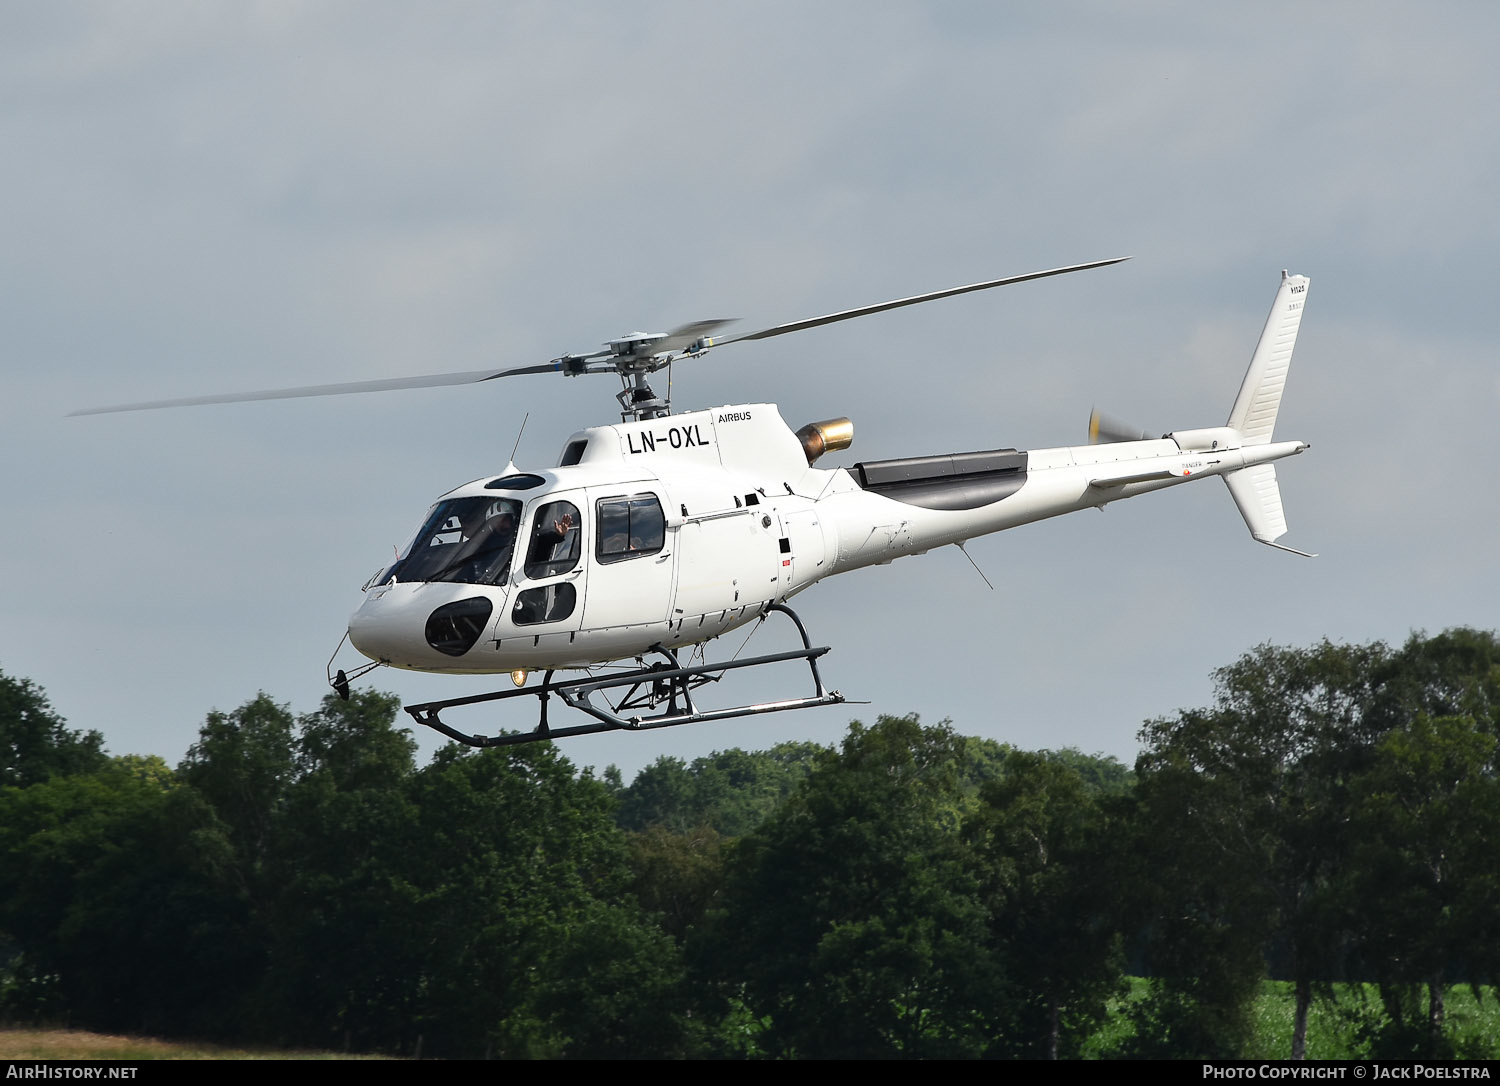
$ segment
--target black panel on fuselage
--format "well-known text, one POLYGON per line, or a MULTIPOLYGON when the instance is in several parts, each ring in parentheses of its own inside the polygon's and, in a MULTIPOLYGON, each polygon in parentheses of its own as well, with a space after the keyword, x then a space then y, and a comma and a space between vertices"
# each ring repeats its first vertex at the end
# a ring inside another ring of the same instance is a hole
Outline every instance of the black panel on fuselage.
POLYGON ((994 503, 1016 492, 1025 483, 1028 454, 1015 448, 858 463, 854 467, 852 475, 863 489, 908 504, 930 509, 953 510, 971 509, 994 503))

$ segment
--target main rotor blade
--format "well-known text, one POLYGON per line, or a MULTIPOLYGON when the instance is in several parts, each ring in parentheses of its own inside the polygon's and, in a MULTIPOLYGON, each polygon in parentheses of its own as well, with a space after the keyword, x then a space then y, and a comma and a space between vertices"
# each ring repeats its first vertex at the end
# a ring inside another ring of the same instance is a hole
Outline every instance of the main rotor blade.
MULTIPOLYGON (((392 379, 382 379, 240 393, 177 398, 84 409, 70 412, 69 416, 76 416, 189 406, 334 395, 476 383, 513 375, 561 371, 564 367, 565 358, 544 364, 501 370, 488 369, 392 379)), ((584 358, 598 357, 609 352, 597 352, 584 358)))
POLYGON ((1041 271, 937 291, 775 326, 746 334, 713 340, 712 347, 740 341, 763 339, 942 298, 1038 279, 1115 264, 1131 258, 1122 257, 1041 271))
POLYGON ((734 323, 738 318, 696 321, 676 327, 662 339, 651 343, 650 349, 659 355, 681 350, 696 343, 718 328, 734 323))
MULTIPOLYGON (((238 393, 166 399, 77 410, 68 414, 77 416, 179 407, 336 395, 477 383, 513 375, 554 372, 573 374, 611 369, 625 374, 619 363, 597 370, 586 366, 587 362, 621 353, 613 343, 609 349, 582 355, 567 355, 539 365, 499 370, 488 369, 392 379, 383 379, 238 393)), ((1115 264, 1130 258, 1123 257, 1041 271, 942 290, 780 325, 719 340, 706 334, 732 322, 728 320, 706 320, 684 325, 659 338, 638 337, 662 366, 675 351, 767 338, 946 297, 1115 264)))

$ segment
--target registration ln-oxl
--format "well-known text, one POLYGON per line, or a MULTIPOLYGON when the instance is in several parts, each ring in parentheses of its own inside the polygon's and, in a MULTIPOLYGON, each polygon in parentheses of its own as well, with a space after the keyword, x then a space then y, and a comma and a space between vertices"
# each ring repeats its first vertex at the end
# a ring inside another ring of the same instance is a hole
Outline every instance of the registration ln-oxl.
POLYGON ((824 578, 1002 530, 1213 476, 1221 476, 1255 540, 1277 547, 1286 526, 1273 462, 1308 449, 1303 441, 1273 441, 1273 432, 1307 294, 1308 278, 1283 272, 1269 317, 1224 425, 1145 436, 1093 416, 1087 445, 1028 451, 1003 448, 818 467, 821 455, 850 447, 854 426, 844 417, 791 430, 772 403, 739 404, 675 414, 647 383, 651 374, 717 346, 762 339, 944 297, 1118 263, 1111 259, 967 285, 730 336, 713 336, 727 321, 701 321, 664 334, 632 333, 590 354, 563 356, 542 365, 126 405, 117 410, 469 383, 527 373, 617 373, 622 422, 583 429, 565 440, 556 467, 491 473, 440 496, 406 550, 364 584, 365 599, 348 624, 348 641, 371 662, 329 680, 346 697, 350 681, 380 665, 431 672, 512 674, 514 689, 407 707, 417 721, 472 746, 493 746, 616 729, 636 730, 839 703, 844 696, 824 685, 817 664, 828 648, 814 646, 787 600, 824 578), (810 694, 717 708, 703 704, 707 687, 729 672, 801 661, 810 672, 810 694), (709 663, 704 643, 775 614, 794 624, 800 648, 709 663), (459 731, 440 718, 451 707, 535 697, 540 706, 531 730, 486 736, 459 731), (553 697, 585 716, 554 726, 547 717, 553 697))

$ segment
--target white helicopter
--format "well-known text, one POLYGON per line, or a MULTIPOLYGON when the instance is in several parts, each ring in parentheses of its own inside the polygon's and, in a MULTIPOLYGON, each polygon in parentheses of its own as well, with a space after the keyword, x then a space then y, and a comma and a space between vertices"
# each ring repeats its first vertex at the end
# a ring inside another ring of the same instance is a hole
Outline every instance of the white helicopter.
POLYGON ((372 662, 329 676, 332 687, 347 698, 350 681, 381 665, 428 672, 511 673, 516 689, 406 707, 415 720, 471 746, 495 746, 618 729, 639 730, 843 702, 843 694, 824 686, 816 663, 829 649, 814 647, 787 600, 825 577, 1210 476, 1221 476, 1255 540, 1303 555, 1276 542, 1287 530, 1273 462, 1308 449, 1306 442, 1271 440, 1310 281, 1285 273, 1226 424, 1149 437, 1092 415, 1088 445, 1040 450, 999 449, 863 462, 829 469, 815 466, 822 454, 850 447, 854 426, 844 417, 790 429, 772 403, 741 404, 675 414, 648 386, 648 375, 717 346, 771 337, 954 295, 1115 264, 1116 258, 957 287, 725 337, 711 335, 730 321, 701 321, 664 333, 631 333, 593 353, 563 356, 542 365, 141 403, 86 410, 79 414, 470 383, 530 373, 617 373, 622 422, 580 430, 566 439, 556 467, 489 474, 440 496, 406 550, 364 584, 365 599, 348 623, 347 641, 372 662), (801 660, 811 671, 811 695, 721 708, 701 707, 695 694, 727 672, 801 660), (677 654, 777 612, 794 623, 802 648, 727 662, 682 663, 677 654), (534 730, 486 736, 462 732, 440 719, 445 708, 537 696, 540 716, 534 730), (553 728, 546 710, 553 694, 590 719, 553 728), (597 668, 633 660, 624 672, 599 672, 597 668), (544 673, 540 685, 525 687, 530 672, 544 673))

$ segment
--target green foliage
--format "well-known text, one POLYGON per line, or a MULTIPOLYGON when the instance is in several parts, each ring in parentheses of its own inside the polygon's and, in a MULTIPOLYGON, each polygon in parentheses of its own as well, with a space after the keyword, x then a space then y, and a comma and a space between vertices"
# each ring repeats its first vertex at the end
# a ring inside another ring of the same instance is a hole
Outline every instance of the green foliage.
POLYGON ((548 744, 471 753, 445 749, 415 780, 416 833, 425 858, 412 877, 421 894, 421 923, 430 938, 420 1018, 430 1037, 480 1036, 495 1055, 620 1055, 621 1037, 610 1030, 639 1029, 640 1054, 672 1055, 683 1042, 675 1011, 682 967, 674 944, 645 918, 628 893, 625 839, 612 823, 609 790, 591 777, 582 777, 548 744), (647 1000, 623 1015, 619 1003, 634 989, 647 1000), (574 974, 585 966, 601 985, 584 992, 584 977, 574 974))
POLYGON ((1250 1009, 1274 934, 1290 947, 1289 971, 1305 988, 1319 978, 1332 980, 1344 939, 1336 887, 1349 847, 1344 801, 1345 783, 1362 762, 1369 706, 1374 698, 1374 672, 1389 656, 1383 646, 1347 647, 1324 642, 1309 650, 1262 647, 1216 673, 1216 706, 1148 723, 1142 732, 1133 830, 1146 870, 1135 882, 1147 933, 1145 948, 1154 978, 1152 997, 1137 1006, 1136 1052, 1149 1055, 1229 1056, 1243 1049, 1251 1030, 1250 1009))
POLYGON ((817 1058, 946 1057, 977 1054, 983 1047, 983 1030, 964 991, 987 953, 983 917, 963 865, 957 829, 961 796, 957 777, 964 742, 947 727, 923 728, 915 718, 882 717, 872 728, 853 723, 839 753, 827 752, 800 789, 761 828, 740 842, 731 855, 725 908, 717 915, 712 968, 723 985, 742 991, 751 1012, 767 1021, 763 1045, 774 1054, 817 1058))
POLYGON ((720 835, 734 837, 751 832, 798 787, 827 748, 808 742, 784 742, 767 751, 750 753, 735 748, 695 759, 690 765, 677 758, 663 756, 641 770, 631 785, 621 790, 617 820, 624 829, 642 831, 657 826, 681 834, 706 825, 720 835))
POLYGON ((388 696, 365 693, 343 703, 328 698, 319 712, 301 718, 295 748, 295 776, 289 783, 257 881, 258 914, 266 939, 266 967, 254 1004, 258 1026, 281 1039, 321 1046, 351 1045, 366 1049, 407 1051, 415 1036, 401 1026, 411 1013, 417 952, 412 936, 418 924, 418 891, 403 868, 423 842, 411 831, 417 815, 405 786, 414 769, 410 734, 393 726, 398 704, 388 696))
POLYGON ((1346 883, 1350 900, 1360 902, 1356 923, 1363 962, 1380 983, 1384 1015, 1382 1025, 1369 1033, 1376 1055, 1450 1057, 1443 1021, 1449 969, 1457 965, 1479 975, 1494 976, 1497 892, 1500 888, 1493 844, 1500 832, 1500 787, 1495 736, 1467 716, 1432 718, 1421 712, 1385 735, 1375 749, 1373 762, 1351 786, 1351 830, 1355 844, 1346 883))
POLYGON ((1396 654, 1383 645, 1283 649, 1265 646, 1219 672, 1216 707, 1151 723, 1144 731, 1135 829, 1153 873, 1144 881, 1153 995, 1137 1007, 1139 1051, 1200 1056, 1244 1050, 1258 958, 1277 945, 1300 993, 1291 1051, 1302 1052, 1303 1024, 1313 993, 1330 1000, 1339 975, 1369 975, 1380 982, 1381 1012, 1366 1016, 1365 1043, 1377 1054, 1446 1055, 1444 1008, 1453 965, 1474 981, 1496 977, 1497 879, 1490 844, 1500 826, 1500 796, 1496 790, 1496 714, 1500 701, 1500 648, 1493 634, 1454 629, 1434 638, 1414 637, 1396 654))
POLYGON ((616 819, 624 829, 640 831, 657 825, 671 832, 680 833, 707 822, 705 811, 707 804, 699 797, 696 777, 680 758, 662 756, 641 770, 631 784, 620 791, 616 819))
POLYGON ((112 762, 90 775, 52 777, 23 789, 0 789, 0 925, 23 947, 15 984, 8 994, 14 1014, 35 1015, 63 1006, 81 1019, 106 1028, 223 1028, 226 1019, 225 982, 232 980, 244 948, 235 935, 242 921, 241 903, 223 878, 228 845, 215 831, 212 816, 194 794, 163 778, 162 767, 132 759, 112 762))
MULTIPOLYGON (((1098 796, 1122 796, 1133 788, 1134 776, 1131 769, 1112 756, 1084 754, 1076 748, 1069 748, 1037 751, 1033 756, 1066 768, 1076 774, 1088 792, 1098 796)), ((979 794, 986 785, 1004 780, 1010 757, 1017 751, 1012 746, 986 738, 967 737, 959 769, 960 788, 970 799, 977 802, 979 794)))
MULTIPOLYGON (((1329 998, 1315 1005, 1310 1016, 1306 1058, 1322 1060, 1370 1060, 1397 1048, 1389 1042, 1390 1026, 1378 986, 1371 984, 1338 984, 1330 987, 1329 998)), ((1494 988, 1471 989, 1454 989, 1448 1004, 1448 1037, 1455 1056, 1462 1059, 1493 1059, 1500 1048, 1500 1001, 1494 988)), ((1255 1004, 1256 1035, 1243 1056, 1248 1059, 1276 1059, 1286 1053, 1290 1039, 1294 993, 1291 983, 1270 981, 1265 984, 1255 1004)), ((1417 1037, 1417 1044, 1425 1043, 1425 1037, 1417 1037)))
POLYGON ((1500 877, 1500 645, 1493 634, 1458 629, 1387 646, 1262 647, 1217 672, 1214 704, 1148 723, 1134 774, 1115 760, 1068 750, 1027 753, 904 717, 853 725, 838 750, 790 743, 766 752, 724 751, 689 762, 661 757, 631 783, 579 772, 548 743, 477 752, 449 746, 420 768, 393 698, 368 692, 300 716, 263 695, 228 713, 211 713, 176 773, 156 757, 105 758, 97 734, 67 730, 31 683, 0 678, 0 894, 0 1011, 112 1028, 274 1040, 444 1057, 1018 1057, 1123 1054, 1167 1056, 1494 1056, 1492 983, 1500 974, 1500 877), (1121 978, 1122 940, 1146 978, 1121 978), (1266 974, 1289 979, 1272 998, 1266 974))
MULTIPOLYGON (((1265 972, 1263 950, 1274 923, 1274 900, 1267 886, 1253 876, 1271 864, 1275 839, 1267 824, 1267 812, 1246 775, 1195 772, 1188 751, 1163 751, 1154 762, 1144 755, 1137 765, 1137 802, 1125 843, 1133 863, 1121 888, 1143 924, 1145 959, 1153 980, 1150 998, 1134 1006, 1135 1036, 1129 1054, 1158 1058, 1218 1058, 1232 1056, 1241 1049, 1250 1032, 1249 1005, 1265 972)), ((1203 722, 1191 720, 1195 733, 1203 722)))
POLYGON ((50 776, 89 772, 101 768, 105 759, 102 750, 102 737, 99 732, 70 730, 52 708, 43 691, 28 680, 11 678, 0 672, 0 787, 23 787, 45 780, 50 776))
POLYGON ((1471 717, 1481 729, 1494 733, 1500 728, 1500 642, 1492 632, 1457 627, 1431 637, 1413 634, 1399 652, 1392 655, 1374 676, 1382 694, 1372 713, 1380 730, 1396 727, 1419 712, 1435 717, 1448 716, 1471 717))
POLYGON ((1079 769, 1094 770, 1090 761, 1011 751, 1004 761, 1002 775, 983 786, 981 806, 966 821, 964 831, 989 917, 991 946, 1003 963, 1007 984, 1004 1016, 987 1056, 1054 1059, 1077 1053, 1079 1044, 1103 1022, 1110 998, 1118 994, 1124 981, 1118 934, 1122 920, 1112 888, 1115 829, 1106 813, 1097 775, 1090 780, 1079 769))
POLYGON ((177 772, 181 780, 192 787, 215 810, 236 850, 241 867, 241 884, 248 887, 267 850, 274 820, 280 811, 295 773, 294 720, 290 710, 262 694, 232 713, 211 712, 200 729, 198 741, 190 747, 177 772))
POLYGON ((1131 768, 1112 756, 1098 754, 1088 755, 1072 747, 1039 752, 1039 757, 1066 769, 1076 776, 1086 793, 1097 800, 1128 795, 1134 785, 1134 774, 1131 768))
POLYGON ((681 1057, 696 1054, 699 1042, 689 1022, 690 1002, 683 963, 674 942, 636 911, 622 904, 591 900, 572 916, 551 950, 544 978, 531 998, 539 1018, 551 1024, 562 1040, 557 1054, 575 1059, 611 1059, 681 1057))
POLYGON ((395 727, 395 700, 368 693, 346 703, 331 701, 299 722, 293 774, 274 819, 264 875, 269 962, 255 1004, 263 1029, 298 1042, 450 1056, 619 1056, 633 1043, 635 1054, 682 1055, 686 1046, 680 957, 671 939, 654 927, 629 894, 624 835, 613 825, 611 791, 599 781, 580 775, 549 744, 476 751, 446 747, 422 770, 414 767, 409 733, 395 727))
POLYGON ((325 697, 319 710, 300 719, 295 768, 302 782, 317 780, 320 788, 344 792, 391 790, 413 772, 416 743, 409 729, 394 727, 401 704, 396 696, 363 690, 344 700, 330 694, 325 697))
POLYGON ((656 916, 662 928, 680 943, 685 940, 690 930, 701 924, 706 912, 723 890, 728 840, 708 826, 700 826, 685 833, 674 833, 657 824, 641 833, 629 833, 629 867, 632 873, 631 890, 646 912, 656 916))

